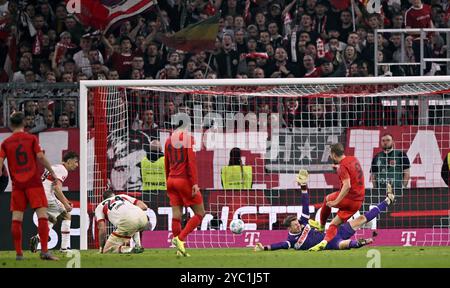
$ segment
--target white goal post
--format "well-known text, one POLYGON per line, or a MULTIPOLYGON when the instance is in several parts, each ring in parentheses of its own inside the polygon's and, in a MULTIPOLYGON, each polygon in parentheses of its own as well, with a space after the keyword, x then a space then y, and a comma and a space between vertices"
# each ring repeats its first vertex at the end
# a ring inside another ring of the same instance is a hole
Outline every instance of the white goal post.
MULTIPOLYGON (((254 96, 269 97, 299 97, 317 94, 333 93, 333 89, 345 85, 399 85, 392 89, 373 95, 374 97, 381 96, 424 95, 431 94, 433 90, 442 91, 446 94, 450 94, 450 76, 423 76, 419 77, 367 77, 345 78, 304 78, 266 79, 219 79, 187 80, 183 79, 171 80, 112 80, 80 81, 80 98, 79 102, 80 120, 80 250, 88 250, 88 231, 89 227, 88 206, 88 187, 89 177, 93 176, 88 174, 88 108, 89 90, 97 87, 132 88, 152 88, 161 91, 174 91, 183 94, 183 88, 187 90, 201 88, 202 90, 220 86, 273 86, 275 89, 268 89, 261 93, 255 91, 254 96)), ((419 122, 422 117, 419 102, 419 122)))

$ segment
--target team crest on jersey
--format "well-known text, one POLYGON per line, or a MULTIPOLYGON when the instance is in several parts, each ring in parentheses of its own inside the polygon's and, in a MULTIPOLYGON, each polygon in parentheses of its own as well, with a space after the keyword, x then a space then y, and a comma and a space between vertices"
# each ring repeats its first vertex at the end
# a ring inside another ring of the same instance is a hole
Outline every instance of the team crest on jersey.
POLYGON ((390 167, 391 166, 395 166, 396 164, 396 160, 395 159, 391 159, 389 162, 390 167))

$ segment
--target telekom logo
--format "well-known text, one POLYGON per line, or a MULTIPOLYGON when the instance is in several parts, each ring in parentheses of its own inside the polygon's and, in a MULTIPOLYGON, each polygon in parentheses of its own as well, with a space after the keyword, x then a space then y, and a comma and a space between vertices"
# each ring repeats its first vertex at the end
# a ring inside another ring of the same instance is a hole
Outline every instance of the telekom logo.
POLYGON ((244 242, 249 243, 245 246, 248 247, 254 247, 256 242, 257 244, 259 241, 260 232, 246 232, 244 238, 245 236, 244 242))
POLYGON ((416 240, 416 231, 403 231, 401 235, 401 241, 405 244, 402 246, 412 246, 412 242, 415 242, 416 240))

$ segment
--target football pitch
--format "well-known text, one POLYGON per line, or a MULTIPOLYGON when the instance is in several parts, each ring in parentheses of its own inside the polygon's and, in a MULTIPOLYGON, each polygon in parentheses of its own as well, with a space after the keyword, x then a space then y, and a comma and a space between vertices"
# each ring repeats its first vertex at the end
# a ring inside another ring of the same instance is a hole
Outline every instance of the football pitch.
POLYGON ((208 249, 189 249, 190 257, 176 257, 174 249, 147 249, 141 254, 109 254, 101 255, 95 250, 83 251, 77 256, 70 258, 58 252, 54 254, 62 259, 57 262, 39 260, 38 255, 26 251, 24 255, 26 259, 22 261, 16 261, 14 251, 0 251, 0 268, 64 268, 79 260, 81 268, 206 268, 320 268, 340 267, 345 268, 365 268, 379 258, 380 268, 432 268, 443 267, 450 268, 450 247, 367 247, 357 250, 312 252, 289 250, 266 252, 255 252, 251 249, 238 248, 208 249))

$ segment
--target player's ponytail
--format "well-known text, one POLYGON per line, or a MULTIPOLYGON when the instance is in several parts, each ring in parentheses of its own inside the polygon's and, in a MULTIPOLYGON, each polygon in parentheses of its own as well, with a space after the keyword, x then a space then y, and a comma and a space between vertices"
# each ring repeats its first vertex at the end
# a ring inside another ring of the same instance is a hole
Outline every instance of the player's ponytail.
POLYGON ((237 147, 235 147, 231 149, 230 154, 229 166, 235 166, 239 165, 241 169, 241 186, 244 187, 244 182, 245 184, 244 178, 244 174, 242 161, 241 156, 241 150, 237 147))

